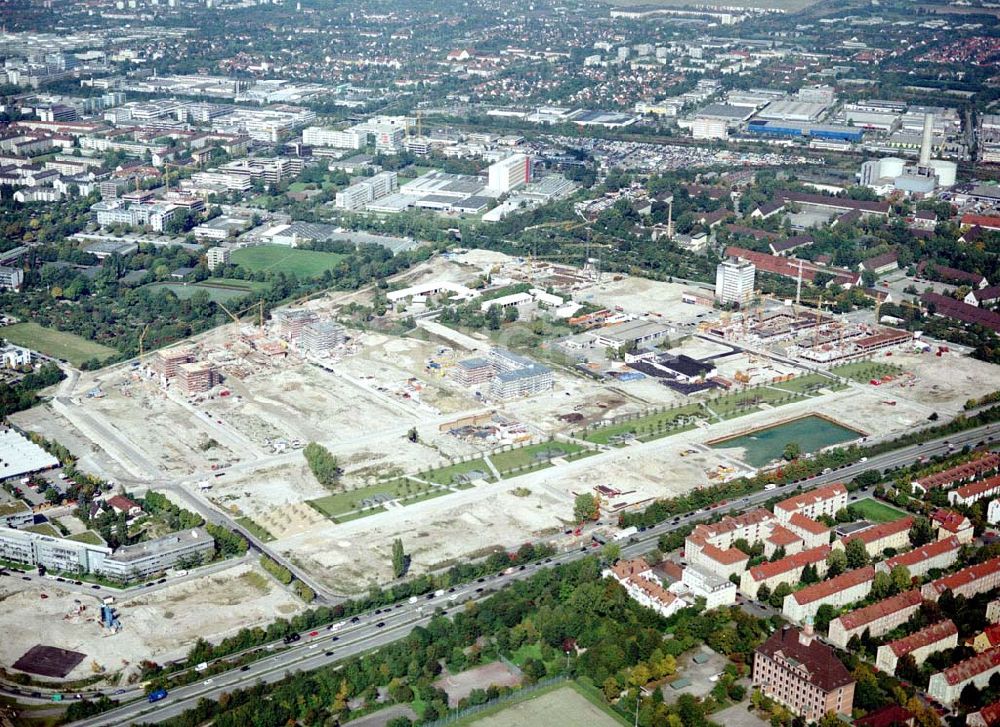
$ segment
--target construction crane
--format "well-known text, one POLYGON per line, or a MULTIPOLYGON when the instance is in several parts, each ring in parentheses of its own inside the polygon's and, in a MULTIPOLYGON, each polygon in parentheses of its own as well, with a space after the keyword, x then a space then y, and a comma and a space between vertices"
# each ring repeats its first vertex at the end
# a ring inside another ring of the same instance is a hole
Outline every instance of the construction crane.
POLYGON ((146 324, 146 325, 141 333, 138 341, 139 351, 139 360, 141 360, 144 354, 144 341, 150 327, 150 324, 146 324))
POLYGON ((231 312, 221 301, 216 301, 217 305, 231 318, 234 324, 235 337, 238 338, 240 331, 240 316, 252 310, 257 310, 257 324, 260 331, 263 332, 263 319, 264 301, 261 300, 236 313, 231 312))

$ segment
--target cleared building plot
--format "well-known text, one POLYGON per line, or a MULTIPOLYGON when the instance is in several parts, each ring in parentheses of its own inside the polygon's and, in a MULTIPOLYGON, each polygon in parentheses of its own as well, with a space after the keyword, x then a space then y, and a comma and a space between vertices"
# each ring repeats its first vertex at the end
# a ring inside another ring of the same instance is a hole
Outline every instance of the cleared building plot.
POLYGON ((42 645, 34 645, 14 663, 13 667, 18 670, 29 673, 54 678, 63 678, 68 674, 81 662, 86 658, 86 654, 50 646, 42 645))
POLYGON ((484 690, 492 685, 513 687, 521 684, 522 676, 501 662, 493 662, 481 666, 454 674, 447 672, 434 683, 435 687, 442 689, 448 694, 449 704, 452 708, 457 707, 460 700, 468 696, 475 688, 484 690))

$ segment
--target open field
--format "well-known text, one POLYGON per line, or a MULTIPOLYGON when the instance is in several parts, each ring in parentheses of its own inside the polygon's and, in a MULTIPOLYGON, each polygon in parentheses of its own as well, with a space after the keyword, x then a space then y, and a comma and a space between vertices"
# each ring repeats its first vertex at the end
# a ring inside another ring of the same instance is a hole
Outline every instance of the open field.
POLYGON ((477 727, 521 727, 527 725, 586 725, 590 727, 618 727, 626 723, 596 704, 585 696, 570 682, 551 690, 544 689, 524 700, 476 715, 465 721, 455 724, 470 725, 477 727))
POLYGON ((518 448, 490 455, 490 459, 501 475, 515 469, 543 466, 547 465, 551 459, 574 456, 585 451, 582 446, 571 442, 553 441, 518 448))
POLYGON ((903 368, 896 364, 876 361, 857 361, 833 367, 831 372, 843 377, 849 378, 862 383, 867 383, 873 379, 880 379, 885 376, 896 376, 903 372, 903 368))
POLYGON ((342 254, 292 248, 279 245, 263 245, 234 250, 231 255, 231 262, 252 271, 269 271, 282 272, 300 277, 316 277, 336 267, 343 258, 342 254))
POLYGON ((369 486, 330 495, 309 501, 311 506, 328 517, 339 520, 342 515, 379 508, 385 500, 410 499, 422 495, 431 495, 435 489, 433 486, 411 481, 402 478, 388 483, 369 486))
POLYGON ((446 672, 433 685, 444 690, 449 695, 449 704, 453 707, 457 706, 458 702, 469 695, 475 689, 487 689, 490 685, 503 686, 515 686, 521 684, 521 677, 514 671, 499 661, 495 661, 454 674, 446 672))
POLYGON ((86 339, 74 334, 43 327, 33 322, 24 322, 0 328, 0 337, 7 339, 10 343, 37 351, 48 356, 68 361, 75 366, 80 366, 83 362, 93 358, 102 360, 118 352, 114 349, 86 339))
POLYGON ((452 485, 467 484, 480 479, 490 481, 494 479, 488 466, 481 458, 435 469, 422 475, 421 479, 444 485, 452 485))
POLYGON ((874 523, 881 523, 894 521, 906 516, 906 513, 890 506, 870 498, 865 498, 858 501, 850 503, 849 507, 854 510, 860 513, 863 518, 874 523))
POLYGON ((173 282, 165 282, 151 283, 143 288, 150 291, 168 290, 172 292, 179 298, 183 300, 189 299, 199 292, 205 292, 213 302, 220 302, 225 303, 231 300, 241 298, 266 286, 264 284, 247 281, 234 281, 218 279, 195 283, 173 282))

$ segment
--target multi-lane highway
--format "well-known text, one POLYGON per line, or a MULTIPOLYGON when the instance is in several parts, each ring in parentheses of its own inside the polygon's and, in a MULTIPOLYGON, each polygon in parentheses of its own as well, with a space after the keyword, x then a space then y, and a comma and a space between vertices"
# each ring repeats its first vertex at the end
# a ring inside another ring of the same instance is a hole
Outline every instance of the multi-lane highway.
MULTIPOLYGON (((136 700, 98 716, 75 724, 91 727, 127 724, 135 721, 154 722, 173 717, 194 706, 200 698, 217 699, 221 693, 248 686, 258 681, 271 682, 279 680, 290 670, 308 670, 331 664, 343 658, 373 649, 405 636, 416 625, 425 624, 439 607, 448 610, 470 600, 479 600, 517 580, 529 577, 539 570, 575 560, 592 552, 591 547, 578 547, 516 570, 481 579, 477 582, 457 587, 446 593, 433 594, 358 616, 336 631, 322 627, 315 632, 300 634, 301 640, 287 647, 279 642, 263 647, 264 651, 275 651, 248 666, 226 672, 171 691, 165 700, 150 704, 133 690, 114 697, 123 700, 136 700)), ((756 506, 776 496, 787 495, 799 487, 807 489, 838 481, 847 481, 869 469, 885 470, 909 465, 921 458, 947 453, 968 444, 991 443, 1000 436, 1000 422, 924 443, 899 449, 811 478, 805 482, 786 485, 729 502, 724 507, 681 515, 641 532, 622 547, 622 557, 635 557, 651 550, 661 535, 711 517, 721 511, 738 511, 756 506)))

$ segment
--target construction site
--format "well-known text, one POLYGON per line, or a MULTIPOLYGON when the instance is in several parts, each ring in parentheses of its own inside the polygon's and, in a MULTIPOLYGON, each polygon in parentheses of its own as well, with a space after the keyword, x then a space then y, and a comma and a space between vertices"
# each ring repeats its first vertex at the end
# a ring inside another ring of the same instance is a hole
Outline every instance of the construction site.
POLYGON ((988 365, 951 351, 933 351, 855 316, 802 310, 772 300, 743 316, 718 314, 691 285, 607 275, 478 250, 433 258, 391 281, 390 289, 440 291, 424 298, 409 293, 383 316, 393 326, 422 304, 425 312, 405 333, 353 326, 344 311, 373 304, 378 290, 331 293, 262 315, 258 306, 231 314, 231 323, 179 345, 66 382, 53 402, 13 417, 24 428, 67 443, 98 471, 136 488, 168 482, 185 494, 262 529, 272 547, 336 592, 357 592, 391 577, 391 542, 401 536, 418 574, 488 550, 543 537, 566 545, 575 492, 600 492, 608 513, 756 471, 763 454, 743 444, 761 432, 797 435, 794 427, 821 427, 804 416, 823 415, 840 442, 893 436, 927 422, 931 415, 957 414, 991 374, 988 365), (523 318, 494 332, 446 327, 432 316, 439 299, 477 289, 488 278, 497 286, 519 280, 555 290, 546 306, 531 294, 523 298, 523 318), (495 346, 509 347, 552 371, 549 389, 502 401, 481 396, 482 386, 455 376, 459 362, 488 356, 495 346), (337 457, 342 474, 335 486, 322 486, 309 470, 300 449, 313 440, 337 457), (624 336, 655 336, 648 353, 609 358, 604 341, 622 341, 624 336), (569 327, 569 302, 607 313, 591 328, 569 327), (572 336, 583 342, 565 355, 555 349, 572 336), (864 356, 842 356, 842 348, 861 346, 871 351, 864 356), (531 323, 541 320, 543 335, 531 334, 531 323))

